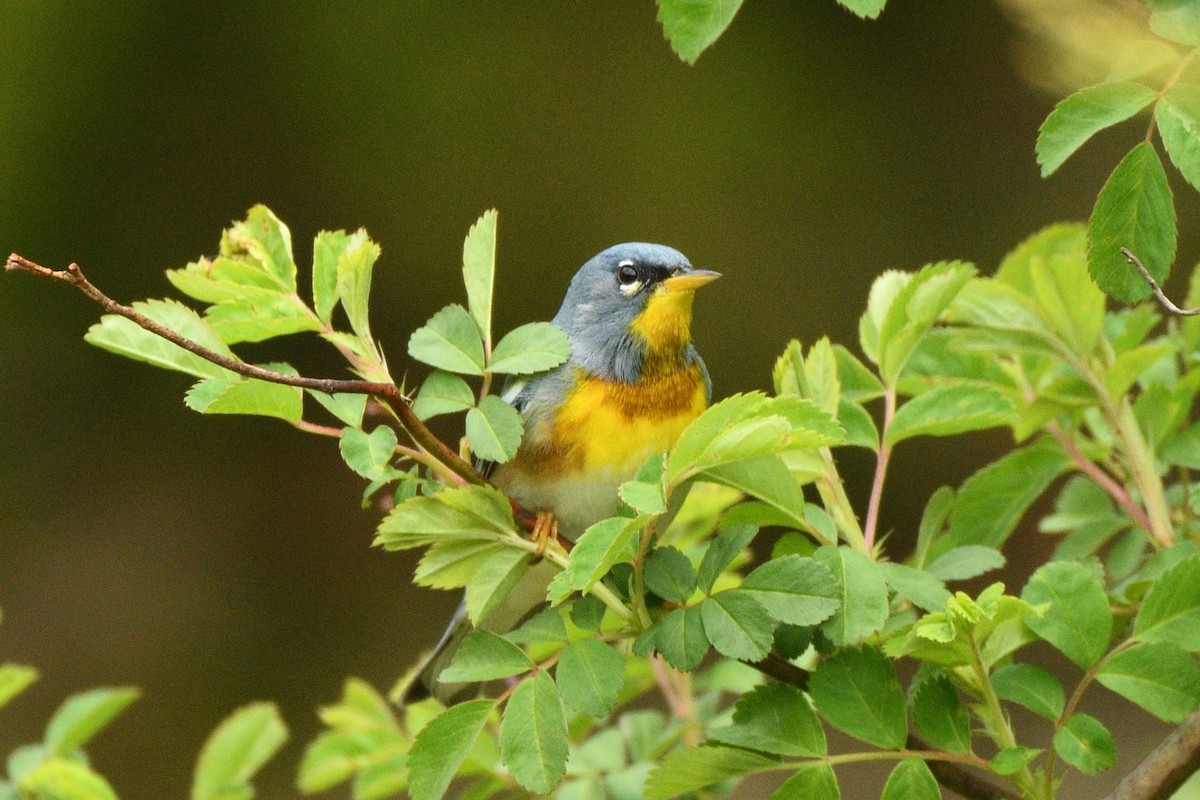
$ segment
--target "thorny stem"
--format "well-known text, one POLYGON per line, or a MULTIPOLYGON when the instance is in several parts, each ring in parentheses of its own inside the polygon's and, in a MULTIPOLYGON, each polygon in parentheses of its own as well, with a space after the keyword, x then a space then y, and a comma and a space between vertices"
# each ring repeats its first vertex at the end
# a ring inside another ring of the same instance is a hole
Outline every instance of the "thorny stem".
POLYGON ((886 440, 888 429, 896 412, 896 390, 894 386, 887 386, 885 393, 884 419, 875 472, 870 495, 864 532, 865 544, 868 555, 873 551, 884 484, 891 452, 891 447, 886 440))
MULTIPOLYGON (((6 271, 18 271, 63 282, 73 286, 108 312, 128 319, 144 329, 208 361, 240 375, 269 382, 329 393, 367 394, 380 400, 395 414, 399 423, 418 445, 467 484, 484 486, 491 485, 474 467, 449 448, 428 429, 412 410, 411 402, 394 383, 351 379, 328 379, 289 375, 242 362, 211 350, 158 323, 135 310, 108 297, 90 282, 74 262, 64 270, 51 270, 14 253, 6 261, 6 271)), ((531 531, 536 518, 534 514, 514 501, 510 501, 519 525, 531 531)))

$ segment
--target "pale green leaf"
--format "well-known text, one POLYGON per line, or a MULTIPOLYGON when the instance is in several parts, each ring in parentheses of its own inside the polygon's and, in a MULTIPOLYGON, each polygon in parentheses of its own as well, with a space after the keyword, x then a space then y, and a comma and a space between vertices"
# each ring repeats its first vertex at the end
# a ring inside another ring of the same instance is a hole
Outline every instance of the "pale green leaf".
MULTIPOLYGON (((126 318, 115 315, 106 315, 91 327, 85 336, 87 342, 116 354, 164 368, 184 372, 200 378, 213 377, 230 377, 233 373, 146 330, 126 318)), ((151 300, 133 303, 134 309, 150 319, 192 341, 222 356, 237 361, 237 357, 204 320, 193 310, 173 300, 151 300)))
POLYGON ((828 568, 834 577, 838 592, 839 608, 832 616, 821 624, 821 630, 838 646, 854 644, 882 628, 888 616, 888 599, 887 586, 876 564, 865 554, 842 547, 823 546, 816 551, 814 558, 828 568))
POLYGON ((1180 723, 1195 709, 1200 700, 1200 668, 1192 657, 1174 644, 1167 642, 1156 642, 1135 645, 1116 654, 1104 663, 1095 677, 1101 684, 1140 706, 1164 721, 1180 723))
POLYGON ((945 436, 1007 424, 1014 420, 1015 410, 1012 401, 1002 393, 989 387, 969 384, 956 385, 952 384, 935 388, 908 401, 899 408, 885 432, 885 443, 893 445, 905 439, 922 435, 945 436))
POLYGON ((408 767, 410 778, 409 790, 413 800, 441 800, 460 765, 476 741, 495 705, 492 700, 475 700, 456 705, 444 711, 432 720, 417 734, 408 757, 408 767))
POLYGON ((475 396, 470 386, 460 377, 455 374, 436 369, 424 381, 413 403, 413 410, 421 420, 425 420, 443 414, 460 412, 472 408, 475 404, 475 396))
POLYGON ((386 425, 380 425, 368 434, 360 429, 348 427, 341 430, 340 451, 345 462, 356 473, 371 480, 378 480, 387 478, 390 460, 395 454, 397 439, 395 431, 386 425))
POLYGON ((477 630, 467 635, 455 653, 452 660, 437 677, 439 681, 446 683, 481 682, 501 679, 532 670, 536 665, 520 648, 508 640, 488 631, 477 630))
POLYGON ((566 334, 558 327, 548 322, 535 322, 523 325, 506 334, 496 345, 487 364, 487 370, 494 373, 515 374, 530 374, 548 370, 565 362, 570 355, 570 342, 566 334))
POLYGON ((318 317, 324 323, 329 324, 335 307, 339 299, 338 288, 338 264, 351 239, 345 231, 322 231, 314 238, 313 259, 312 292, 314 307, 318 317))
POLYGON ((1089 715, 1075 712, 1055 734, 1053 741, 1055 750, 1064 761, 1087 774, 1093 774, 1112 767, 1115 762, 1116 748, 1111 734, 1103 724, 1089 715))
POLYGON ((484 352, 478 329, 470 314, 460 305, 452 304, 445 307, 432 316, 427 323, 412 334, 408 346, 409 355, 418 360, 447 371, 473 375, 482 375, 484 367, 484 352))
POLYGON ((1200 46, 1200 8, 1191 0, 1146 0, 1146 5, 1151 9, 1150 27, 1153 32, 1169 40, 1194 47, 1200 46))
POLYGON ((617 517, 603 520, 592 525, 581 535, 572 549, 567 570, 575 589, 586 592, 618 562, 633 558, 636 536, 646 523, 648 518, 639 516, 631 519, 617 517))
POLYGON ((1097 132, 1131 117, 1153 102, 1157 93, 1149 88, 1132 82, 1113 82, 1081 89, 1058 103, 1041 127, 1036 144, 1037 159, 1043 177, 1050 175, 1080 147, 1097 132))
POLYGON ((50 755, 69 755, 83 745, 107 725, 141 694, 136 688, 121 688, 97 688, 73 695, 61 704, 49 721, 43 739, 43 745, 50 755))
POLYGON ((205 318, 212 329, 225 343, 256 342, 301 332, 320 332, 322 328, 321 322, 311 313, 295 295, 271 294, 260 296, 249 296, 212 306, 205 312, 205 318))
POLYGON ((1049 608, 1042 617, 1030 617, 1026 622, 1031 629, 1062 652, 1084 670, 1091 668, 1107 651, 1112 632, 1113 619, 1105 589, 1095 571, 1080 563, 1059 561, 1045 564, 1033 574, 1022 593, 1021 598, 1032 605, 1050 603, 1049 608))
POLYGON ((43 762, 21 777, 18 784, 21 791, 20 797, 35 797, 39 800, 117 800, 117 795, 105 778, 93 771, 84 763, 56 756, 43 762))
POLYGON ((478 566, 465 587, 464 602, 471 624, 479 625, 500 604, 529 568, 530 556, 525 550, 509 546, 498 550, 478 566))
POLYGON ((28 666, 11 663, 0 664, 0 707, 3 707, 39 678, 37 670, 28 666))
POLYGON ((249 782, 262 766, 274 755, 287 739, 288 732, 274 703, 253 703, 242 707, 223 720, 205 742, 196 764, 191 791, 191 800, 217 800, 233 792, 252 793, 249 782))
POLYGON ((463 246, 463 275, 470 314, 484 340, 490 342, 495 274, 495 260, 498 213, 494 208, 484 212, 469 230, 463 246))
POLYGON ((868 19, 876 19, 882 12, 886 4, 887 0, 838 0, 839 4, 861 18, 868 19))
MULTIPOLYGON (((239 376, 235 379, 217 378, 207 378, 194 385, 185 396, 185 404, 197 412, 208 414, 234 414, 257 415, 277 418, 290 422, 297 422, 303 417, 303 389, 296 387, 239 376)), ((297 375, 296 370, 287 364, 274 363, 261 366, 282 374, 297 375)))
POLYGON ((380 247, 369 239, 365 230, 360 229, 351 235, 338 257, 337 270, 337 291, 352 328, 359 338, 373 347, 373 340, 369 324, 368 305, 374 266, 380 255, 380 247))
POLYGON ((580 639, 569 644, 563 652, 555 669, 555 679, 567 704, 580 713, 595 717, 602 717, 608 714, 616 703, 623 681, 624 658, 611 646, 596 639, 580 639))
POLYGON ((693 65, 702 52, 714 43, 730 24, 741 5, 742 0, 658 0, 658 20, 663 27, 664 33, 672 48, 683 61, 693 65))
POLYGON ((1179 562, 1156 580, 1145 597, 1134 623, 1134 634, 1139 640, 1149 642, 1170 642, 1193 652, 1200 652, 1200 557, 1193 557, 1179 562))
POLYGON ((540 671, 533 676, 522 681, 508 700, 500 726, 500 743, 503 763, 523 787, 539 794, 549 794, 564 776, 568 752, 566 719, 558 689, 547 671, 540 671))
POLYGON ((329 394, 313 390, 305 390, 323 407, 331 414, 347 426, 355 428, 361 426, 368 397, 364 394, 353 394, 341 393, 329 394))
POLYGON ((772 767, 779 763, 779 759, 739 748, 707 745, 702 745, 672 751, 665 756, 650 775, 645 787, 645 800, 667 800, 709 785, 772 767))
POLYGON ((666 500, 660 484, 641 481, 629 481, 619 486, 619 495, 624 502, 637 512, 651 515, 662 514, 667 510, 666 500))
POLYGON ((487 487, 464 487, 440 491, 433 497, 413 497, 397 505, 380 524, 376 542, 390 549, 402 549, 424 545, 443 540, 501 542, 513 535, 514 524, 511 504, 502 493, 487 487))
POLYGON ((265 271, 283 291, 294 294, 296 290, 296 267, 293 256, 291 234, 286 225, 279 220, 269 208, 260 204, 249 209, 245 220, 234 223, 226 232, 222 242, 222 255, 235 256, 244 253, 260 263, 265 271))
POLYGON ((1091 357, 1104 327, 1105 311, 1105 296, 1089 277, 1086 259, 1083 253, 1049 255, 1030 264, 1030 275, 1039 312, 1051 329, 1079 355, 1085 358, 1091 357))
POLYGON ((510 405, 494 395, 489 395, 477 406, 467 411, 465 427, 467 439, 473 453, 479 458, 500 463, 508 461, 516 454, 522 435, 522 423, 519 413, 510 405))
POLYGON ((818 665, 810 680, 810 693, 818 710, 836 728, 856 738, 886 749, 903 749, 907 736, 907 714, 904 695, 893 664, 879 650, 870 647, 842 649, 818 665))

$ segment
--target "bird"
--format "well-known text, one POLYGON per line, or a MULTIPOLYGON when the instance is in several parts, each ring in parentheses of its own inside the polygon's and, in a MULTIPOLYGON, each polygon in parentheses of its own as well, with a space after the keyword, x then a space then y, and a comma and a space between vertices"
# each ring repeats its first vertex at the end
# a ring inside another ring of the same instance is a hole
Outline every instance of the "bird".
MULTIPOLYGON (((539 517, 538 536, 557 535, 574 542, 591 524, 616 514, 622 505, 617 491, 649 457, 671 449, 684 429, 710 404, 712 389, 707 367, 690 340, 694 291, 720 277, 720 272, 695 268, 681 252, 665 245, 635 242, 614 245, 585 262, 570 281, 560 308, 552 320, 570 339, 570 356, 561 366, 505 387, 501 394, 521 415, 525 431, 514 458, 489 470, 492 484, 539 517)), ((461 604, 441 641, 414 671, 415 678, 401 696, 410 703, 431 695, 448 706, 478 691, 474 685, 442 683, 438 677, 472 627, 461 604)), ((556 569, 544 562, 532 566, 501 604, 479 626, 496 634, 509 631, 545 600, 546 588, 556 569)))

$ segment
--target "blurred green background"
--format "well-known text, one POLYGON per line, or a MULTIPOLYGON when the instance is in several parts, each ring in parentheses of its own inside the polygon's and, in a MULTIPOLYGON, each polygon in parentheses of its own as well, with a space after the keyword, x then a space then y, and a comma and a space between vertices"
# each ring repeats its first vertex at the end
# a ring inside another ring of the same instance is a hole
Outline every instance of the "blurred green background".
MULTIPOLYGON (((792 336, 809 343, 824 333, 857 349, 857 319, 876 273, 952 257, 971 259, 989 273, 1005 251, 1048 221, 1085 218, 1104 178, 1140 133, 1140 124, 1105 133, 1050 181, 1040 181, 1032 153, 1037 127, 1057 98, 1030 85, 1040 68, 1010 6, 955 0, 893 1, 877 23, 859 21, 827 0, 748 0, 726 36, 692 68, 681 64, 663 41, 651 0, 499 3, 184 3, 3 1, 0 13, 0 246, 56 268, 77 260, 96 284, 123 301, 169 294, 163 271, 215 250, 220 230, 256 202, 268 203, 291 228, 304 274, 316 230, 365 226, 384 249, 375 277, 373 326, 398 377, 404 372, 406 335, 433 311, 460 297, 461 240, 481 210, 500 208, 498 328, 552 316, 573 270, 596 251, 622 240, 661 241, 726 276, 699 299, 694 333, 720 395, 769 386, 772 361, 792 336)), ((359 675, 385 689, 436 636, 458 598, 411 588, 412 557, 369 548, 378 513, 360 509, 361 481, 342 466, 334 444, 265 419, 201 418, 181 404, 186 378, 116 358, 81 342, 98 309, 66 287, 10 274, 0 281, 0 659, 37 664, 43 680, 0 716, 0 753, 39 737, 48 714, 66 694, 95 685, 135 684, 145 695, 90 748, 96 765, 127 799, 183 797, 202 738, 232 708, 258 698, 278 700, 295 736, 261 781, 262 797, 288 797, 300 748, 317 731, 316 706, 335 699, 345 675, 359 675)), ((900 554, 927 495, 941 483, 956 483, 1007 445, 1004 435, 906 445, 896 457, 882 518, 900 554)), ((332 349, 299 337, 281 348, 245 347, 249 359, 287 358, 311 375, 342 375, 332 349)), ((852 452, 845 457, 852 495, 864 500, 872 461, 852 452)), ((1112 778, 1150 745, 1134 742, 1112 778)), ((1195 241, 1184 225, 1182 260, 1194 259, 1195 241)))

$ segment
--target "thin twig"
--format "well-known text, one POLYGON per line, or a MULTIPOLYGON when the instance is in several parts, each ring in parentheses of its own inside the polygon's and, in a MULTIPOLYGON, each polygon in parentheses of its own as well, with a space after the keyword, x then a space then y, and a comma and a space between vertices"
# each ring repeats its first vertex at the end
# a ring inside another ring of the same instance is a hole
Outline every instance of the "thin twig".
POLYGON ((1086 456, 1057 424, 1052 421, 1047 424, 1047 429, 1073 460, 1077 468, 1107 493, 1146 531, 1153 536, 1153 529, 1145 511, 1136 504, 1127 490, 1086 456))
POLYGON ((1200 769, 1200 709, 1192 714, 1132 770, 1104 800, 1167 800, 1193 774, 1200 769))
POLYGON ((1193 316, 1200 315, 1200 307, 1189 309, 1182 309, 1165 296, 1158 283, 1145 267, 1137 256, 1128 249, 1123 247, 1119 250, 1125 257, 1127 261, 1137 269, 1152 289, 1154 295, 1158 301, 1169 313, 1179 316, 1193 316))
POLYGON ((876 467, 871 489, 864 531, 865 548, 868 554, 872 554, 874 547, 883 490, 891 452, 891 445, 886 440, 888 430, 896 411, 896 391, 894 386, 887 386, 885 393, 884 419, 876 467))
MULTIPOLYGON (((269 382, 329 393, 366 394, 377 398, 395 413, 400 424, 416 443, 467 483, 482 486, 489 485, 488 481, 469 463, 448 447, 429 430, 413 411, 410 401, 394 383, 349 379, 325 379, 285 374, 233 359, 209 349, 156 322, 130 307, 121 304, 104 294, 85 277, 77 264, 73 263, 64 270, 51 270, 13 252, 6 261, 6 270, 23 272, 63 282, 73 286, 110 313, 129 319, 140 327, 208 361, 240 375, 269 382)), ((536 518, 533 513, 511 500, 516 519, 522 527, 531 530, 536 518)))

